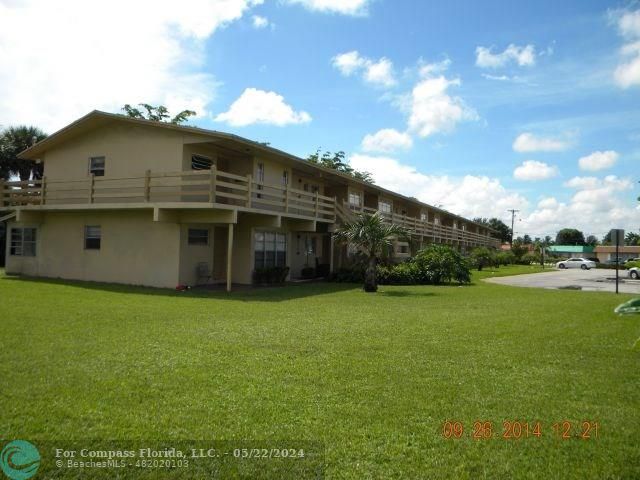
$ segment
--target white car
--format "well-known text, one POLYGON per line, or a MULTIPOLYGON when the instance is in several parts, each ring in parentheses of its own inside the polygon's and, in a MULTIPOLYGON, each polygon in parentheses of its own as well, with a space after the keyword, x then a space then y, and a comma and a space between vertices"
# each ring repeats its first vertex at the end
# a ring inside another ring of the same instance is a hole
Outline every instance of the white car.
POLYGON ((569 259, 562 261, 556 263, 556 267, 560 269, 573 268, 580 268, 584 270, 588 270, 596 267, 596 263, 594 261, 583 258, 569 258, 569 259))
POLYGON ((636 267, 632 267, 631 269, 630 267, 628 274, 630 278, 635 279, 640 279, 640 268, 636 267))

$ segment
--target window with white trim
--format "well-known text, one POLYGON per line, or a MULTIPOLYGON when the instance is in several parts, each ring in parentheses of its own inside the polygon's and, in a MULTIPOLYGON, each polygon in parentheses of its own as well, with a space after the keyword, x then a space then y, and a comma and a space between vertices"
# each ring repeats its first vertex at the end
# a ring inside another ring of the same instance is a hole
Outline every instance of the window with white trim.
POLYGON ((188 228, 188 245, 206 246, 209 245, 209 229, 204 229, 188 228))
POLYGON ((287 186, 289 182, 289 172, 286 170, 284 170, 282 174, 282 184, 283 186, 287 186))
POLYGON ((387 213, 390 214, 392 208, 391 203, 387 201, 382 200, 378 202, 378 210, 383 213, 387 213))
POLYGON ((420 215, 420 220, 426 222, 428 218, 426 213, 422 212, 420 215))
POLYGON ((274 232, 255 232, 254 237, 254 269, 274 267, 282 267, 286 266, 286 259, 287 241, 286 234, 274 232))
POLYGON ((101 246, 101 226, 92 225, 94 226, 84 226, 84 246, 85 250, 100 250, 101 246))
POLYGON ((29 228, 11 228, 10 247, 10 255, 15 256, 36 256, 36 228, 29 227, 29 228))
POLYGON ((104 176, 105 172, 105 166, 106 160, 105 156, 97 156, 95 157, 90 157, 89 162, 89 174, 93 174, 95 176, 104 176))

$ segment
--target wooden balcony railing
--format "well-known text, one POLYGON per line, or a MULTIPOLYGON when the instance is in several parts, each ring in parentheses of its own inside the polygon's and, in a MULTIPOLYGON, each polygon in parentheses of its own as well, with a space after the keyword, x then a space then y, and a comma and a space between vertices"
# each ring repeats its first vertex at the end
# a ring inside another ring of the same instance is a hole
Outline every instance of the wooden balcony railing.
POLYGON ((493 237, 470 231, 437 224, 409 216, 392 213, 385 213, 372 208, 352 205, 345 203, 343 206, 337 205, 336 209, 339 217, 352 216, 356 213, 367 213, 372 214, 377 212, 381 214, 383 218, 389 222, 403 227, 413 234, 418 235, 440 241, 462 242, 474 245, 480 245, 500 248, 500 240, 493 237))
POLYGON ((141 176, 115 178, 90 176, 85 180, 51 180, 44 178, 40 180, 0 182, 0 206, 5 207, 36 205, 69 205, 172 202, 200 202, 241 207, 300 216, 330 222, 335 222, 335 199, 330 197, 285 186, 255 181, 251 175, 244 176, 213 169, 200 171, 187 171, 167 173, 147 172, 141 176))

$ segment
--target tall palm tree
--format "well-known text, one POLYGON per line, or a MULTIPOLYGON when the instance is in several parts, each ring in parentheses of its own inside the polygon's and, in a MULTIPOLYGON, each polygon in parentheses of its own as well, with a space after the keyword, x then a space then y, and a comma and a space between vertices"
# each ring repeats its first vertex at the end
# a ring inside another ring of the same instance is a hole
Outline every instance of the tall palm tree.
POLYGON ((43 131, 36 127, 28 126, 17 126, 15 127, 9 127, 0 133, 0 179, 7 179, 11 176, 19 176, 21 180, 38 179, 42 177, 42 165, 29 160, 22 160, 17 157, 19 153, 48 136, 43 131))
POLYGON ((395 239, 405 239, 409 237, 407 230, 399 226, 391 224, 385 223, 384 218, 377 212, 373 214, 358 214, 354 221, 343 224, 336 232, 336 237, 338 241, 360 249, 365 252, 368 258, 368 263, 365 273, 364 290, 367 292, 377 292, 376 268, 378 259, 385 248, 391 247, 395 239))

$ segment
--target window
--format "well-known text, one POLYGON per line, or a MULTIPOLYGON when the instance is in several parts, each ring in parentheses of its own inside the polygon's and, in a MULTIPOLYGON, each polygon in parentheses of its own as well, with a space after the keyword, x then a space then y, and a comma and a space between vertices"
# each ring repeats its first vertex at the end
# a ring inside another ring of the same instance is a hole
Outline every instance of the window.
POLYGON ((379 201, 378 206, 378 210, 383 213, 391 213, 391 203, 387 201, 379 201))
POLYGON ((314 236, 307 236, 309 235, 305 236, 305 253, 308 255, 316 255, 317 248, 317 244, 316 237, 314 236))
POLYGON ((427 214, 425 213, 421 213, 420 216, 420 220, 426 222, 427 220, 427 214))
POLYGON ((104 176, 105 172, 105 156, 98 156, 96 157, 90 157, 89 166, 89 173, 95 176, 104 176))
POLYGON ((36 256, 36 228, 11 228, 10 255, 17 256, 36 256))
POLYGON ((287 186, 289 182, 288 181, 288 171, 286 170, 284 170, 282 176, 282 184, 283 186, 287 186))
POLYGON ((287 246, 286 235, 282 233, 268 232, 256 232, 254 235, 254 268, 284 267, 286 264, 286 252, 287 246))
POLYGON ((361 204, 361 198, 359 193, 349 193, 349 205, 359 207, 361 204))
POLYGON ((87 250, 99 250, 101 247, 101 226, 84 226, 84 248, 87 250))
POLYGON ((188 231, 188 244, 191 245, 207 246, 209 243, 209 229, 197 229, 189 228, 188 231))
POLYGON ((409 249, 408 245, 400 245, 399 248, 399 252, 397 252, 403 254, 407 254, 409 253, 409 249))
POLYGON ((264 164, 264 163, 258 163, 257 166, 257 171, 256 180, 259 182, 264 182, 265 173, 264 164))
POLYGON ((191 159, 191 170, 211 170, 214 161, 210 158, 202 155, 196 154, 192 154, 191 159))

